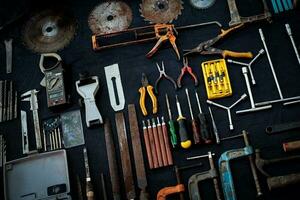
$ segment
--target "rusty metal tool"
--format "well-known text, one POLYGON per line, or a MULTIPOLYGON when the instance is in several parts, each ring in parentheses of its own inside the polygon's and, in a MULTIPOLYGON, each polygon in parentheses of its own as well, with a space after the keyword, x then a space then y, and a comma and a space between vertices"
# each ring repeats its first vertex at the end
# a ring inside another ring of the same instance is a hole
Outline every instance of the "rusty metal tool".
POLYGON ((280 176, 270 177, 267 178, 267 182, 269 190, 272 190, 281 188, 289 186, 295 184, 299 184, 300 182, 300 173, 294 173, 285 175, 280 176))
POLYGON ((286 142, 282 144, 283 148, 285 152, 290 152, 300 150, 300 140, 295 140, 297 141, 286 142))
POLYGON ((149 84, 147 77, 145 73, 142 73, 142 79, 141 81, 142 85, 138 90, 140 94, 139 103, 141 111, 144 116, 147 116, 148 114, 146 107, 146 103, 145 101, 147 92, 150 97, 152 104, 152 113, 155 114, 157 113, 158 109, 157 101, 157 97, 155 95, 153 91, 153 86, 149 84))
POLYGON ((181 68, 181 72, 177 80, 177 84, 178 88, 181 88, 182 86, 182 80, 185 74, 186 74, 190 75, 192 79, 194 82, 195 87, 198 86, 198 80, 196 74, 194 73, 193 72, 192 68, 190 67, 188 63, 188 59, 187 57, 183 57, 183 67, 181 68))
POLYGON ((42 149, 42 144, 40 126, 39 121, 38 108, 38 104, 37 93, 39 92, 35 89, 28 91, 24 93, 21 95, 22 101, 29 101, 30 103, 30 110, 32 111, 33 117, 34 126, 36 142, 36 148, 39 149, 37 150, 42 149))
MULTIPOLYGON (((92 36, 92 47, 94 51, 96 51, 116 47, 118 47, 147 42, 158 40, 164 41, 171 40, 173 44, 177 44, 175 42, 176 38, 174 33, 180 30, 182 30, 210 25, 216 25, 219 27, 223 27, 220 23, 216 21, 211 21, 213 22, 208 22, 188 25, 175 27, 174 25, 170 24, 158 24, 141 27, 133 28, 121 31, 112 32, 107 34, 97 34, 92 36), (113 38, 115 42, 109 44, 109 38, 113 38), (126 37, 121 37, 123 36, 128 36, 126 37), (125 42, 124 38, 126 38, 125 42)), ((177 56, 180 54, 176 52, 177 56)), ((174 50, 175 49, 173 45, 174 50)))
POLYGON ((156 123, 154 118, 152 118, 152 129, 154 138, 155 148, 156 153, 158 161, 158 167, 162 167, 163 166, 162 153, 160 144, 161 142, 160 138, 158 134, 156 123))
POLYGON ((92 181, 90 175, 89 161, 88 160, 87 149, 84 147, 83 149, 84 161, 86 176, 86 194, 87 200, 93 200, 95 199, 94 194, 92 181))
POLYGON ((143 132, 144 140, 146 148, 147 157, 150 170, 151 169, 153 169, 154 168, 153 163, 152 152, 151 152, 152 150, 151 149, 149 135, 148 130, 146 126, 145 121, 142 121, 143 127, 143 132))
POLYGON ((236 105, 243 100, 247 98, 247 95, 245 94, 243 94, 239 99, 230 106, 228 107, 222 105, 214 102, 210 100, 207 100, 207 103, 211 105, 213 105, 217 107, 221 108, 227 111, 229 123, 229 127, 231 131, 232 130, 234 129, 232 121, 231 113, 231 109, 236 105))
POLYGON ((12 61, 13 49, 12 45, 13 39, 11 38, 7 40, 4 40, 5 47, 6 51, 6 73, 8 74, 12 72, 12 61))
POLYGON ((103 200, 107 200, 108 199, 107 196, 106 187, 104 175, 103 173, 100 174, 101 180, 101 184, 102 188, 101 186, 103 195, 103 200))
POLYGON ((130 131, 131 135, 131 139, 133 151, 135 167, 136 171, 137 180, 137 184, 138 188, 142 191, 140 191, 139 199, 146 200, 150 199, 149 198, 149 194, 147 190, 147 186, 148 186, 147 180, 143 155, 141 144, 140 133, 138 126, 138 123, 136 111, 134 104, 129 104, 128 107, 128 114, 130 131))
POLYGON ((265 166, 281 163, 285 162, 289 162, 297 160, 300 160, 300 156, 299 155, 284 157, 281 158, 265 159, 262 158, 261 155, 260 149, 256 149, 255 151, 256 157, 255 163, 257 168, 261 173, 267 177, 271 177, 271 175, 267 172, 264 169, 265 166))
POLYGON ((235 26, 241 24, 253 22, 257 21, 266 20, 269 22, 271 22, 271 14, 267 5, 267 4, 266 0, 262 0, 264 10, 262 14, 260 14, 252 16, 244 17, 240 16, 236 3, 236 0, 227 0, 228 5, 230 13, 231 19, 230 23, 229 21, 229 26, 235 26))
POLYGON ((245 131, 242 132, 244 138, 245 146, 244 148, 230 150, 225 152, 220 156, 219 161, 219 168, 222 186, 223 186, 223 190, 224 196, 226 200, 237 200, 236 196, 231 169, 229 163, 230 165, 230 160, 231 160, 243 157, 248 157, 250 162, 250 165, 252 173, 256 187, 257 192, 257 196, 261 196, 263 194, 262 193, 258 179, 255 166, 253 160, 254 159, 249 157, 253 154, 253 148, 249 144, 248 137, 248 133, 245 131))
POLYGON ((164 117, 161 117, 162 122, 161 127, 162 125, 162 129, 164 140, 166 150, 167 158, 168 165, 173 165, 173 160, 171 152, 169 139, 168 134, 167 126, 164 120, 164 117))
POLYGON ((186 118, 182 115, 180 103, 178 99, 178 97, 176 94, 176 103, 178 112, 178 116, 177 120, 179 127, 179 133, 181 145, 181 147, 185 149, 190 148, 190 147, 192 144, 191 140, 189 139, 187 130, 186 125, 186 118))
POLYGON ((177 85, 173 78, 166 74, 165 69, 164 63, 163 60, 160 68, 160 66, 157 62, 156 65, 159 72, 159 78, 156 80, 155 85, 155 93, 158 94, 158 86, 161 80, 164 78, 170 81, 173 85, 175 90, 177 90, 177 85))
POLYGON ((212 111, 210 107, 210 105, 208 108, 210 115, 212 123, 213 130, 215 137, 217 145, 218 144, 220 143, 219 133, 216 125, 212 111))
POLYGON ((165 94, 166 103, 169 117, 168 125, 169 123, 170 137, 172 146, 174 149, 177 145, 177 138, 175 126, 175 122, 172 119, 172 114, 169 101, 168 94, 165 94))
POLYGON ((202 143, 202 139, 199 132, 199 126, 195 119, 194 118, 191 104, 190 100, 189 93, 188 89, 186 87, 185 91, 188 103, 190 113, 191 117, 191 121, 192 127, 193 136, 194 144, 200 144, 202 143))
POLYGON ((165 143, 162 127, 162 125, 161 125, 159 117, 157 117, 157 130, 159 138, 161 151, 162 155, 163 166, 167 166, 168 164, 167 155, 165 143))
POLYGON ((112 188, 113 199, 115 200, 119 200, 121 199, 120 192, 120 179, 118 173, 118 169, 115 146, 113 140, 113 133, 112 133, 110 120, 107 118, 106 120, 105 118, 104 131, 106 147, 106 150, 107 156, 111 182, 112 188))
POLYGON ((220 55, 224 58, 228 57, 245 58, 252 58, 253 56, 251 52, 235 52, 227 50, 223 50, 212 47, 213 45, 233 31, 242 27, 244 25, 242 24, 228 29, 227 30, 221 29, 221 33, 215 37, 206 41, 202 42, 196 47, 192 49, 188 50, 184 50, 186 53, 183 55, 185 56, 196 53, 198 53, 202 55, 220 55))
POLYGON ((174 166, 175 173, 176 175, 177 185, 173 186, 165 187, 158 191, 156 200, 166 200, 167 196, 175 194, 179 194, 180 196, 180 200, 184 200, 184 196, 183 193, 185 190, 184 184, 181 183, 179 170, 177 166, 174 166))
POLYGON ((147 122, 148 126, 147 128, 149 136, 149 140, 150 144, 152 157, 153 161, 153 166, 154 168, 158 168, 159 166, 158 161, 158 157, 156 151, 156 144, 154 139, 153 130, 152 126, 151 125, 150 119, 148 119, 147 122))
POLYGON ((208 157, 210 166, 210 170, 198 173, 195 174, 190 177, 188 183, 189 192, 189 196, 191 200, 201 200, 201 196, 199 190, 199 183, 206 180, 211 179, 213 180, 215 192, 216 192, 216 196, 218 200, 221 200, 221 193, 219 188, 218 177, 218 173, 216 168, 215 167, 213 157, 214 154, 210 152, 209 151, 207 155, 192 157, 187 158, 187 160, 199 159, 200 158, 208 157))
POLYGON ((119 144, 121 161, 122 164, 123 178, 125 186, 125 190, 127 198, 129 200, 136 198, 136 194, 134 182, 133 178, 131 162, 127 137, 126 125, 123 112, 117 112, 115 115, 115 120, 117 131, 119 144))
POLYGON ((274 134, 282 132, 289 131, 295 129, 300 129, 300 121, 294 121, 296 122, 291 122, 279 124, 271 125, 267 127, 266 128, 265 130, 267 134, 271 135, 274 134))

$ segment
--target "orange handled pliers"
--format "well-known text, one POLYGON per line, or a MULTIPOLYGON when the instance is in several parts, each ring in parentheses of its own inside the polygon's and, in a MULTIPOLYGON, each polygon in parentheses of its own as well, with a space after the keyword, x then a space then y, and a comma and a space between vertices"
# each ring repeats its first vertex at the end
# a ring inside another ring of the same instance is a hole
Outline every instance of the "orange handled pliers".
POLYGON ((176 34, 177 35, 178 34, 174 26, 175 25, 165 24, 157 24, 154 26, 156 38, 158 39, 157 43, 155 45, 149 52, 146 56, 149 58, 153 56, 158 50, 162 44, 164 42, 168 40, 171 44, 177 56, 178 60, 180 60, 180 54, 176 44, 176 37, 175 34, 176 34), (174 35, 174 31, 175 33, 174 35))
POLYGON ((182 86, 182 84, 181 84, 183 76, 187 73, 191 76, 194 82, 195 87, 198 86, 198 80, 196 74, 194 74, 192 69, 188 64, 188 59, 187 57, 183 57, 183 65, 184 65, 182 69, 181 67, 181 72, 177 80, 177 84, 178 88, 181 88, 182 86))
POLYGON ((146 93, 148 93, 151 99, 152 103, 153 110, 153 114, 156 114, 158 109, 157 103, 157 99, 153 91, 153 86, 151 86, 148 82, 148 80, 145 74, 143 72, 141 81, 142 83, 142 87, 139 88, 140 97, 139 102, 141 110, 144 116, 147 116, 148 114, 145 103, 146 95, 146 93))

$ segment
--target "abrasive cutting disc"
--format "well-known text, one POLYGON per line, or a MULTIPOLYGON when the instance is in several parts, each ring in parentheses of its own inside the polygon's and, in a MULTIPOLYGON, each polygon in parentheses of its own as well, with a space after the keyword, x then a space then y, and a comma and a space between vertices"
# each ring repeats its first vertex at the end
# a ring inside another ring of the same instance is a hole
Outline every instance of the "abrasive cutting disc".
POLYGON ((108 1, 110 2, 106 2, 102 3, 94 8, 94 9, 90 14, 88 19, 88 23, 90 28, 94 34, 105 34, 119 31, 126 30, 130 25, 132 21, 132 12, 130 8, 126 3, 119 1, 108 1))
POLYGON ((215 0, 190 0, 191 5, 196 8, 199 9, 206 9, 212 6, 215 2, 215 0))
POLYGON ((70 14, 66 14, 66 11, 49 10, 45 10, 35 15, 31 18, 29 20, 25 25, 23 29, 23 40, 26 46, 34 52, 43 53, 55 52, 63 48, 68 45, 73 38, 75 34, 76 28, 76 24, 74 18, 70 14))
POLYGON ((170 23, 180 15, 181 15, 181 11, 183 8, 183 2, 180 0, 143 0, 141 4, 140 5, 140 10, 141 16, 145 18, 145 20, 150 22, 153 23, 170 23))

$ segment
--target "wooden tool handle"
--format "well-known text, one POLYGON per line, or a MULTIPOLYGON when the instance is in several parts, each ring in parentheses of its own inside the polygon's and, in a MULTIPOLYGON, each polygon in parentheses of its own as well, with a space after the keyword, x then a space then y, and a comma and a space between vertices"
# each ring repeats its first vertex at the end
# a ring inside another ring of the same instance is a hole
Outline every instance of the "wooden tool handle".
POLYGON ((144 128, 143 130, 143 134, 146 148, 147 156, 150 170, 151 169, 153 169, 153 161, 152 157, 151 150, 150 142, 148 133, 147 128, 144 128))
POLYGON ((148 126, 148 131, 150 146, 151 152, 153 163, 153 168, 157 168, 158 166, 158 160, 156 152, 155 148, 156 149, 155 143, 154 141, 153 130, 151 126, 148 126))
POLYGON ((152 126, 153 135, 154 137, 154 141, 156 153, 158 159, 158 163, 159 167, 162 167, 163 165, 162 154, 160 146, 160 141, 158 135, 157 127, 156 126, 152 126))
POLYGON ((170 144, 169 140, 167 127, 165 123, 163 123, 162 126, 162 128, 164 139, 166 149, 167 157, 168 165, 173 165, 173 161, 172 154, 170 148, 170 144))
POLYGON ((168 165, 167 156, 165 145, 163 134, 161 125, 159 125, 158 124, 157 129, 159 140, 159 142, 161 150, 162 156, 163 166, 167 166, 168 165))
POLYGON ((291 142, 283 143, 283 148, 285 152, 289 152, 293 151, 300 150, 300 140, 295 141, 291 142))
POLYGON ((223 58, 229 57, 240 58, 253 58, 253 54, 250 52, 235 52, 227 50, 224 50, 222 53, 223 58))

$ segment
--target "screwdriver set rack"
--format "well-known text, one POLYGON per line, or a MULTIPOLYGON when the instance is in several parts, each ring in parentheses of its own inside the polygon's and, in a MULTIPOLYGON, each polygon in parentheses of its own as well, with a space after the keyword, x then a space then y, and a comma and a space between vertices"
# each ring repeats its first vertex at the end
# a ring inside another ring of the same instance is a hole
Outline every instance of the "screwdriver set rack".
POLYGON ((227 68, 226 61, 224 59, 220 59, 216 60, 212 60, 201 63, 203 75, 207 93, 208 99, 216 99, 231 96, 232 94, 232 89, 231 85, 227 68))

